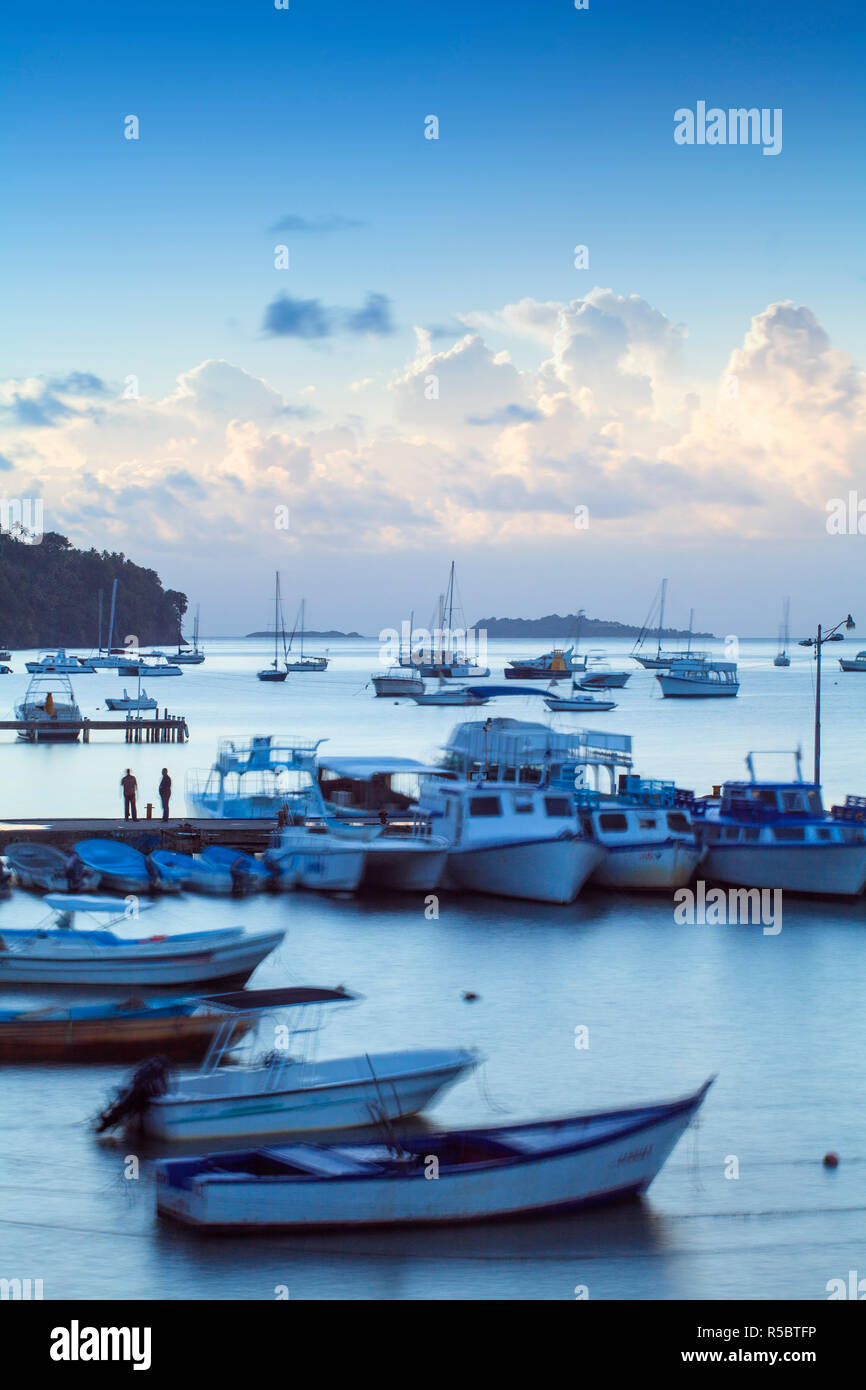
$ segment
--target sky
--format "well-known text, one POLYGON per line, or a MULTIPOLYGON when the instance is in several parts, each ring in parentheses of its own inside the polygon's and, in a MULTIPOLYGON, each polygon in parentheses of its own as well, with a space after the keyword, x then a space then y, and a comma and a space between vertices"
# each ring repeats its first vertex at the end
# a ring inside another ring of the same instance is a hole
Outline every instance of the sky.
POLYGON ((290 601, 306 593, 311 625, 374 632, 416 611, 427 618, 456 558, 468 618, 575 611, 640 623, 662 576, 670 578, 670 622, 747 636, 775 632, 783 595, 790 594, 795 628, 857 611, 864 537, 827 534, 828 502, 864 493, 864 23, 855 3, 699 6, 608 0, 481 0, 420 5, 330 0, 150 3, 144 7, 48 1, 7 16, 0 118, 3 152, 0 486, 7 498, 43 497, 45 524, 82 545, 121 550, 202 605, 203 631, 237 633, 264 626, 275 567, 290 601), (676 144, 674 113, 698 107, 781 110, 782 150, 770 156, 758 145, 676 144))

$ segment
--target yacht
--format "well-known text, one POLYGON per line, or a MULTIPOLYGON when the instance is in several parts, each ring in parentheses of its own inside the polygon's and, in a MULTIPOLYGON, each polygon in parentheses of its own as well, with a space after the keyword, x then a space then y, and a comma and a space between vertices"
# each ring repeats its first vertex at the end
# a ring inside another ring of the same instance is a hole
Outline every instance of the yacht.
POLYGON ((90 673, 94 672, 94 665, 87 659, 70 657, 64 648, 60 648, 55 650, 44 652, 38 661, 27 661, 24 666, 29 674, 63 674, 67 676, 71 674, 90 673))
POLYGON ((631 672, 614 669, 606 659, 603 653, 594 654, 588 652, 588 665, 577 683, 582 690, 619 689, 624 688, 630 678, 631 672))
POLYGON ((787 651, 790 641, 789 625, 790 599, 784 599, 783 614, 779 637, 779 649, 773 663, 775 667, 789 667, 791 662, 787 651))
POLYGON ((199 665, 204 663, 205 655, 199 646, 199 633, 200 609, 197 605, 195 615, 193 629, 193 643, 191 649, 183 640, 182 633, 178 634, 177 650, 173 655, 172 659, 176 664, 185 665, 199 665))
POLYGON ((642 654, 642 647, 651 630, 648 625, 655 611, 656 599, 631 653, 633 659, 646 669, 655 670, 666 670, 684 662, 693 663, 707 663, 710 659, 710 653, 705 651, 691 651, 691 639, 694 611, 690 615, 688 640, 686 650, 663 650, 662 639, 667 586, 667 579, 663 579, 658 599, 657 650, 655 656, 642 654))
POLYGON ((795 779, 787 781, 757 779, 753 751, 746 760, 750 780, 725 782, 719 797, 704 798, 705 815, 700 834, 706 848, 705 877, 750 888, 763 888, 835 896, 852 896, 861 893, 866 883, 866 830, 858 819, 856 803, 825 813, 819 785, 802 780, 800 753, 794 753, 795 779))
POLYGON ((429 648, 415 651, 413 647, 413 633, 414 621, 410 622, 409 651, 400 657, 400 665, 412 667, 417 675, 427 678, 454 679, 480 679, 490 676, 489 668, 480 666, 469 659, 468 652, 459 650, 458 635, 466 638, 466 629, 453 629, 456 581, 456 568, 453 560, 450 567, 448 586, 444 594, 440 596, 438 608, 438 626, 432 634, 429 648))
POLYGON ((272 683, 285 682, 287 675, 285 665, 280 665, 278 642, 282 640, 283 654, 284 661, 286 653, 286 638, 280 590, 280 574, 276 572, 275 577, 274 612, 274 658, 268 667, 259 670, 256 675, 260 681, 272 683))
POLYGON ((839 663, 841 670, 847 672, 866 672, 866 651, 859 651, 855 658, 840 658, 839 663))
POLYGON ((184 674, 181 667, 168 661, 164 655, 153 654, 151 658, 146 658, 142 655, 128 657, 120 662, 116 669, 118 675, 129 676, 137 676, 151 678, 180 676, 184 674))
POLYGON ((69 677, 64 674, 43 674, 32 676, 23 699, 14 709, 16 721, 27 722, 30 727, 18 730, 18 737, 33 742, 78 742, 82 713, 76 701, 69 677))
POLYGON ((579 659, 575 657, 573 646, 566 649, 555 648, 534 658, 520 659, 513 659, 507 665, 504 672, 506 679, 517 680, 541 680, 546 682, 571 678, 575 670, 586 670, 586 659, 582 658, 582 664, 575 664, 579 659))
POLYGON ((681 661, 668 669, 657 671, 656 676, 665 698, 732 697, 737 695, 739 688, 736 662, 681 661))
POLYGON ((450 845, 444 886, 520 899, 565 904, 573 901, 604 856, 604 850, 587 835, 570 790, 554 790, 549 784, 542 758, 533 749, 529 766, 522 766, 522 721, 504 720, 462 723, 452 733, 439 772, 423 781, 416 814, 430 821, 450 845))

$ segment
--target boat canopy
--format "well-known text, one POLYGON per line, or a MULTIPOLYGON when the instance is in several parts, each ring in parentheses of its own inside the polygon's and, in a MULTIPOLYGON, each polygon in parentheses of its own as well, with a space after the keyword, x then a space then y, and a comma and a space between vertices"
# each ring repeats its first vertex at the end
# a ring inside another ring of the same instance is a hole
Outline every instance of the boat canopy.
MULTIPOLYGON (((126 913, 129 903, 127 899, 90 894, 82 894, 78 895, 57 893, 44 894, 43 902, 53 910, 63 912, 78 911, 90 913, 104 913, 122 916, 126 913)), ((154 904, 139 903, 138 910, 143 910, 154 904)))

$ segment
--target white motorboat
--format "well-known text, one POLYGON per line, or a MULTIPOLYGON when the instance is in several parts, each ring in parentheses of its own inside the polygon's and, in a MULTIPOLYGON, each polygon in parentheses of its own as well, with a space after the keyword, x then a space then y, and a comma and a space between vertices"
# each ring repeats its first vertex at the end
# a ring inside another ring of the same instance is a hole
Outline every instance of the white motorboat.
POLYGON ((306 1018, 310 1010, 325 1004, 353 1001, 354 996, 345 991, 301 987, 223 996, 228 1029, 240 1015, 304 1011, 303 1024, 283 1026, 284 1046, 271 1052, 260 1065, 221 1065, 225 1051, 223 1035, 216 1035, 200 1070, 192 1074, 164 1076, 162 1093, 149 1076, 148 1095, 136 1096, 135 1077, 105 1115, 104 1127, 137 1118, 144 1132, 163 1141, 200 1141, 212 1138, 338 1130, 396 1120, 415 1114, 477 1066, 483 1058, 472 1049, 422 1049, 321 1060, 289 1054, 295 1040, 308 1042, 318 1026, 306 1018))
POLYGON ((518 777, 514 736, 522 737, 522 728, 549 730, 510 719, 460 724, 451 734, 439 775, 423 780, 416 814, 431 822, 435 831, 450 843, 444 886, 542 902, 571 903, 604 855, 604 850, 586 834, 571 791, 555 791, 547 785, 543 759, 535 758, 533 783, 518 777))
POLYGON ((737 695, 739 688, 736 662, 681 661, 667 670, 657 671, 656 676, 664 698, 708 698, 733 697, 737 695))
POLYGON ((276 887, 283 889, 300 888, 325 892, 355 892, 361 884, 366 862, 366 844, 334 835, 325 825, 311 826, 303 824, 280 830, 279 845, 265 851, 264 862, 274 876, 276 887))
POLYGON ((38 661, 29 661, 25 663, 25 668, 29 674, 61 674, 68 675, 73 674, 92 673, 94 669, 93 664, 88 659, 71 657, 62 647, 55 650, 44 652, 38 661))
POLYGON ((570 694, 560 696, 553 692, 545 696, 544 701, 548 709, 554 712, 587 712, 596 713, 607 712, 617 707, 616 702, 608 699, 601 699, 588 692, 584 693, 574 684, 570 694))
POLYGON ((576 683, 583 690, 600 690, 624 688, 631 676, 631 671, 615 670, 602 654, 589 652, 587 667, 576 683))
POLYGON ((441 679, 436 690, 413 695, 412 698, 417 705, 450 706, 478 706, 486 704, 490 698, 481 687, 449 686, 445 679, 441 679))
POLYGON ((22 701, 14 709, 15 719, 27 726, 17 731, 18 737, 31 742, 78 742, 82 720, 82 713, 76 701, 69 677, 63 674, 32 676, 22 701))
POLYGON ((862 822, 862 807, 834 808, 832 815, 825 814, 819 785, 802 780, 799 751, 794 754, 796 779, 792 781, 758 781, 752 752, 746 759, 750 780, 725 782, 720 797, 704 799, 705 815, 700 832, 707 852, 703 871, 708 879, 754 888, 835 896, 858 896, 866 885, 866 830, 862 822))
POLYGON ((244 981, 284 937, 284 930, 253 934, 241 927, 142 937, 123 934, 112 928, 134 926, 138 914, 148 908, 148 903, 86 895, 47 894, 43 900, 55 916, 30 928, 4 928, 0 940, 0 984, 103 985, 170 985, 219 980, 244 981), (77 914, 109 916, 108 923, 80 930, 75 924, 77 914))
POLYGON ((558 1215, 573 1209, 642 1195, 650 1186, 704 1101, 713 1077, 696 1092, 677 1101, 521 1124, 431 1133, 325 1145, 305 1142, 162 1161, 157 1166, 157 1207, 159 1214, 198 1229, 254 1232, 259 1231, 426 1224, 445 1225, 521 1216, 558 1215))
POLYGON ((847 672, 866 672, 866 651, 859 651, 854 658, 840 658, 839 663, 841 670, 847 672))
POLYGON ((157 709, 158 703, 156 699, 148 696, 146 690, 142 689, 139 695, 130 697, 124 687, 123 697, 106 697, 106 707, 113 711, 141 711, 157 709))
POLYGON ((126 658, 118 665, 117 670, 118 675, 134 676, 151 679, 165 677, 175 677, 184 675, 182 667, 169 661, 165 656, 155 656, 149 659, 141 655, 126 658))
POLYGON ((377 697, 391 697, 400 698, 415 695, 423 695, 425 691, 425 681, 411 669, 398 666, 393 666, 383 673, 373 673, 370 678, 377 697))

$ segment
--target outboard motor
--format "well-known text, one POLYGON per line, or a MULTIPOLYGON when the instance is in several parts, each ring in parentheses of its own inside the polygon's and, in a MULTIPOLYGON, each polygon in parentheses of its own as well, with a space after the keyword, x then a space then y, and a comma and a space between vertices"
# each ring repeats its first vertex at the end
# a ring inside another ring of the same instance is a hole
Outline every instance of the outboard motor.
POLYGON ((156 1057, 143 1062, 135 1071, 125 1086, 119 1089, 112 1100, 94 1121, 96 1132, 100 1133, 141 1117, 148 1107, 151 1100, 165 1093, 168 1088, 169 1073, 166 1058, 156 1057))

